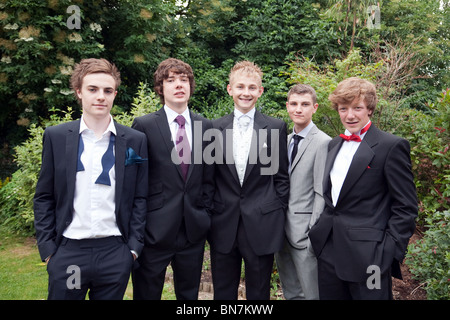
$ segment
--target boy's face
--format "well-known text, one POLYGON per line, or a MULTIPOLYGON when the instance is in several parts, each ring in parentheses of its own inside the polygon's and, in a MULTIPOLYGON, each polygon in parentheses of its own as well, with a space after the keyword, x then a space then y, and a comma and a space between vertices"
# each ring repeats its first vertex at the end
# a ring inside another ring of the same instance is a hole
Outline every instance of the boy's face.
POLYGON ((170 70, 168 78, 163 80, 163 93, 165 104, 169 107, 173 109, 179 110, 183 109, 183 110, 187 107, 190 96, 190 82, 188 76, 185 74, 178 74, 170 70))
POLYGON ((286 103, 287 110, 291 119, 294 123, 294 129, 297 134, 299 132, 309 125, 312 119, 313 114, 317 111, 318 103, 314 104, 311 94, 307 93, 303 94, 292 93, 286 103))
POLYGON ((95 73, 86 75, 83 79, 81 89, 76 90, 77 95, 81 101, 84 116, 94 119, 102 119, 109 116, 115 97, 117 93, 116 89, 116 83, 114 79, 111 75, 104 73, 95 73))
POLYGON ((366 104, 363 99, 356 99, 348 105, 344 105, 338 104, 338 112, 342 123, 347 130, 351 133, 357 133, 369 122, 372 112, 367 108, 366 104))
POLYGON ((237 73, 233 75, 231 83, 227 85, 227 90, 230 96, 232 96, 236 108, 244 114, 254 108, 256 103, 258 99, 263 93, 264 89, 261 85, 261 81, 258 76, 250 76, 241 72, 237 72, 237 73))

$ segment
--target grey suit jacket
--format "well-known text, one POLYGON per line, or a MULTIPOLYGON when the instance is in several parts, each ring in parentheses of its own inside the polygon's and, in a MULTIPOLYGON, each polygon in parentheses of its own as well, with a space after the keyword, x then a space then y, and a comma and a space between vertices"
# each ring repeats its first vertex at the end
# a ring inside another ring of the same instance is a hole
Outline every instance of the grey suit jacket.
MULTIPOLYGON (((291 166, 290 175, 290 191, 285 230, 287 239, 292 246, 299 249, 306 248, 308 243, 308 233, 311 227, 314 225, 324 208, 325 203, 323 197, 322 186, 324 170, 326 160, 328 145, 331 138, 314 125, 299 147, 297 154, 291 166)), ((293 133, 288 136, 288 148, 293 136, 293 133)))

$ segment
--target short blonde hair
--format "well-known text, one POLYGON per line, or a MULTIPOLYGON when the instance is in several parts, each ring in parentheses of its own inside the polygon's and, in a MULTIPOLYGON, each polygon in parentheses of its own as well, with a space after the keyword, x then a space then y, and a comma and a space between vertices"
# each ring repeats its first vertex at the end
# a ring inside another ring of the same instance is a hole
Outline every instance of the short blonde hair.
POLYGON ((229 83, 231 84, 233 80, 235 74, 239 72, 244 73, 245 73, 249 76, 253 76, 258 77, 260 81, 261 86, 262 82, 263 73, 259 66, 258 67, 255 63, 245 60, 236 63, 231 70, 229 76, 229 83))
POLYGON ((338 111, 338 105, 349 105, 356 100, 363 99, 368 109, 368 110, 372 111, 371 116, 375 109, 378 101, 376 92, 376 88, 374 84, 367 80, 355 77, 351 77, 344 80, 340 82, 334 91, 330 94, 328 99, 330 100, 334 109, 338 111))

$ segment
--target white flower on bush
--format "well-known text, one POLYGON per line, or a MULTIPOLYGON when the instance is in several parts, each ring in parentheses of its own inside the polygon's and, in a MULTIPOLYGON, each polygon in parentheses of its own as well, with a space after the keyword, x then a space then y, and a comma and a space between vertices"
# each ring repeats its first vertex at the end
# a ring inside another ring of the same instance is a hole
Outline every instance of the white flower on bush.
POLYGON ((69 40, 69 41, 74 42, 81 42, 82 40, 82 38, 80 34, 78 33, 72 33, 68 36, 69 40))
POLYGON ((22 41, 29 42, 34 40, 34 38, 32 37, 26 37, 28 38, 23 37, 22 38, 16 39, 13 41, 16 42, 22 41))
POLYGON ((19 27, 17 23, 13 23, 15 24, 8 24, 4 26, 4 29, 9 30, 15 30, 19 28, 17 27, 19 27))
POLYGON ((95 23, 91 23, 89 26, 92 31, 97 32, 101 32, 102 30, 102 28, 100 24, 95 23))
POLYGON ((67 89, 62 89, 64 90, 60 90, 60 93, 67 96, 68 95, 73 94, 73 90, 67 89))
POLYGON ((3 58, 2 56, 1 62, 8 64, 10 64, 12 61, 10 57, 8 56, 4 56, 3 58))

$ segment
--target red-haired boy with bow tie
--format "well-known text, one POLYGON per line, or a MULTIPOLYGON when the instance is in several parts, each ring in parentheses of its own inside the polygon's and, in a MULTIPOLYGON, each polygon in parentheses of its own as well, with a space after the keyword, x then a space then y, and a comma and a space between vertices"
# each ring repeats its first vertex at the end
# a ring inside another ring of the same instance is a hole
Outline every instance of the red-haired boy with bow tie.
POLYGON ((338 111, 342 123, 346 130, 345 134, 335 137, 329 144, 323 184, 325 208, 318 221, 312 228, 309 234, 313 248, 318 259, 319 291, 320 299, 392 299, 392 289, 391 276, 402 278, 399 265, 403 261, 409 240, 415 229, 415 220, 418 212, 416 192, 413 175, 411 170, 410 149, 408 141, 378 129, 371 121, 377 102, 376 89, 372 83, 363 79, 352 77, 341 82, 329 97, 333 108, 338 111))

